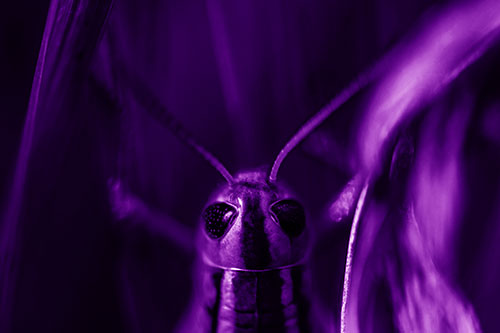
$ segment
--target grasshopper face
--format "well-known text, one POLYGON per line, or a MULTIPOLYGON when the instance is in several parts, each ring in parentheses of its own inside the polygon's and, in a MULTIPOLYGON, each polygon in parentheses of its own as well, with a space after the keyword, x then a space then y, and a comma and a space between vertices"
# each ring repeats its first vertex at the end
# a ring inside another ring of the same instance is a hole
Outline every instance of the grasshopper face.
POLYGON ((303 207, 284 186, 269 183, 265 173, 258 171, 240 173, 233 184, 227 185, 217 191, 203 212, 201 220, 202 231, 200 237, 201 248, 204 259, 208 264, 228 268, 247 270, 263 270, 277 268, 296 264, 304 258, 308 245, 308 234, 306 224, 306 217, 303 207))

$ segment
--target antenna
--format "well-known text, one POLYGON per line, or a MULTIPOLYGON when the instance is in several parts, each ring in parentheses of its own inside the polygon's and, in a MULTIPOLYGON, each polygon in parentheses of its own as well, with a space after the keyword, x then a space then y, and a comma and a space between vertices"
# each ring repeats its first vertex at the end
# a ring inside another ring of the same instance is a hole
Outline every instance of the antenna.
MULTIPOLYGON (((128 69, 121 62, 118 67, 125 81, 124 87, 129 88, 138 103, 148 112, 151 117, 159 122, 168 129, 182 142, 199 154, 215 168, 226 180, 230 184, 234 183, 233 177, 221 162, 210 152, 197 141, 174 116, 164 107, 159 99, 140 78, 137 74, 128 69)), ((93 82, 103 89, 109 90, 103 82, 99 82, 94 76, 93 82)))
POLYGON ((377 75, 381 66, 380 62, 378 65, 361 74, 342 91, 305 123, 287 143, 277 156, 270 171, 268 180, 273 183, 276 181, 278 172, 281 165, 286 156, 305 138, 314 130, 327 119, 330 115, 347 101, 354 95, 371 82, 377 75))

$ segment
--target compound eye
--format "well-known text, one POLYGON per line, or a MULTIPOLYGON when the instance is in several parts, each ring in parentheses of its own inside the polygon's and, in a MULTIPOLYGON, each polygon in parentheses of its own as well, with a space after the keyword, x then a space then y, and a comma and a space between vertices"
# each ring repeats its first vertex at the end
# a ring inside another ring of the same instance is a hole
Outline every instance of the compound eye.
POLYGON ((276 202, 270 208, 270 209, 282 229, 285 233, 291 237, 296 237, 300 235, 305 228, 305 213, 303 208, 301 204, 295 200, 291 199, 287 199, 276 202))
POLYGON ((205 222, 205 230, 209 237, 215 239, 220 237, 224 234, 230 223, 236 214, 236 209, 232 206, 226 203, 220 202, 211 205, 207 207, 203 213, 202 217, 205 222))

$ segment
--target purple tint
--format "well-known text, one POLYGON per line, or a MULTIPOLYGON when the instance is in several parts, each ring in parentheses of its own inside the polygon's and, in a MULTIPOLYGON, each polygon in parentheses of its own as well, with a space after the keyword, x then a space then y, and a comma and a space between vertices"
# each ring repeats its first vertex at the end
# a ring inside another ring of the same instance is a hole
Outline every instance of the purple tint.
POLYGON ((341 193, 335 199, 329 208, 329 219, 335 222, 340 222, 352 214, 354 209, 356 205, 355 202, 358 198, 362 186, 363 178, 359 173, 351 180, 347 183, 341 193))
POLYGON ((125 225, 128 223, 145 224, 150 231, 166 239, 185 251, 190 252, 195 251, 193 232, 184 225, 159 211, 149 206, 125 188, 121 181, 117 180, 110 180, 109 184, 110 202, 111 209, 115 218, 119 224, 125 225))
POLYGON ((415 192, 415 208, 420 227, 420 232, 424 234, 428 249, 433 255, 433 259, 442 270, 451 275, 454 270, 453 263, 458 259, 453 256, 454 251, 449 251, 457 248, 456 232, 460 227, 460 217, 463 213, 463 208, 465 197, 461 190, 464 186, 464 165, 462 149, 464 143, 466 126, 470 121, 473 106, 471 96, 466 94, 457 98, 457 105, 451 115, 443 113, 442 106, 436 106, 425 120, 425 129, 422 134, 421 150, 417 160, 417 167, 413 176, 415 182, 411 189, 415 192))
POLYGON ((406 41, 389 56, 387 70, 384 78, 376 89, 373 99, 367 109, 360 132, 359 144, 362 163, 365 168, 372 169, 376 163, 381 147, 391 136, 397 125, 406 121, 418 111, 425 102, 437 95, 464 70, 498 40, 500 28, 500 16, 495 13, 500 13, 500 5, 497 1, 486 0, 482 1, 470 1, 446 8, 420 23, 419 28, 414 37, 406 41))
MULTIPOLYGON (((318 332, 498 332, 497 310, 500 305, 500 242, 500 153, 499 62, 500 2, 493 0, 440 2, 432 0, 402 2, 397 0, 288 2, 250 1, 136 1, 52 0, 49 7, 44 35, 36 45, 23 41, 22 31, 5 26, 6 52, 0 64, 27 66, 12 45, 26 43, 39 56, 32 83, 28 109, 17 116, 28 100, 18 96, 18 109, 6 103, 5 145, 19 145, 16 156, 6 148, 3 200, 0 230, 0 332, 181 332, 231 330, 238 326, 258 330, 318 332), (24 118, 24 129, 16 125, 16 118, 24 118)), ((29 18, 15 9, 12 16, 29 18)), ((32 22, 25 22, 26 29, 36 30, 32 22)))
POLYGON ((0 331, 11 331, 11 310, 13 299, 12 293, 16 287, 19 247, 16 243, 19 238, 20 221, 22 217, 23 203, 29 165, 32 161, 33 148, 37 139, 41 141, 45 133, 50 130, 50 124, 43 123, 48 119, 47 113, 56 118, 61 117, 60 112, 64 110, 65 102, 64 93, 70 96, 75 92, 70 90, 80 86, 81 82, 97 42, 102 26, 109 10, 110 2, 104 1, 98 4, 81 1, 75 9, 65 2, 53 1, 49 9, 46 26, 42 40, 23 132, 8 200, 2 220, 0 239, 0 292, 0 331), (69 53, 63 59, 59 59, 53 50, 69 53), (69 20, 66 25, 61 25, 56 21, 65 19, 69 20), (83 26, 82 23, 91 20, 95 23, 89 26, 83 26), (40 115, 41 109, 45 113, 40 115))
MULTIPOLYGON (((152 118, 167 129, 171 131, 187 146, 203 157, 209 163, 225 178, 228 183, 233 183, 233 177, 221 162, 211 153, 198 142, 175 118, 161 103, 156 96, 150 93, 148 86, 131 70, 117 64, 115 65, 121 73, 120 76, 122 80, 120 83, 124 88, 130 90, 134 100, 139 104, 141 108, 151 115, 152 118)), ((112 96, 113 94, 109 88, 104 88, 104 84, 97 79, 91 78, 95 88, 101 91, 102 94, 112 96)))
MULTIPOLYGON (((208 236, 206 232, 200 232, 199 238, 200 254, 203 260, 216 267, 232 268, 246 270, 258 270, 295 265, 302 262, 309 249, 309 234, 306 230, 296 235, 287 234, 287 229, 281 224, 286 221, 280 220, 280 215, 272 208, 278 203, 288 199, 298 199, 287 189, 282 185, 269 184, 266 180, 266 173, 261 171, 251 171, 238 174, 234 184, 223 187, 214 194, 208 204, 219 203, 229 204, 236 209, 234 216, 223 235, 215 239, 208 236)), ((203 221, 200 229, 204 229, 203 221)))

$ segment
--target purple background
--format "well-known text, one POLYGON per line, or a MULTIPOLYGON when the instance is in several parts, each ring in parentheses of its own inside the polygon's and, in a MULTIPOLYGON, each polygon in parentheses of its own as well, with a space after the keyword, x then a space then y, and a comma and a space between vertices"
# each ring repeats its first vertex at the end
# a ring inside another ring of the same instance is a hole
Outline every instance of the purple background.
MULTIPOLYGON (((187 254, 145 228, 133 225, 121 226, 112 221, 107 201, 106 179, 119 173, 134 192, 154 207, 193 228, 210 193, 222 179, 211 167, 145 114, 130 112, 124 126, 118 127, 119 113, 94 100, 82 98, 82 103, 66 114, 53 116, 49 113, 39 119, 41 131, 30 164, 17 242, 20 255, 12 315, 15 332, 170 331, 185 310, 190 296, 192 254, 187 254), (117 152, 121 165, 116 167, 117 152)), ((412 29, 423 15, 446 1, 314 1, 258 1, 225 2, 222 7, 236 80, 237 106, 226 103, 218 69, 217 48, 213 46, 205 1, 116 1, 109 25, 118 57, 141 75, 171 112, 233 172, 269 164, 296 129, 330 99, 355 76, 374 62, 412 29)), ((460 245, 451 279, 475 308, 485 332, 498 330, 496 314, 500 295, 499 272, 496 268, 499 256, 498 198, 500 161, 498 127, 492 126, 492 135, 483 135, 486 110, 496 105, 492 123, 498 120, 498 45, 455 82, 438 102, 445 108, 465 92, 473 96, 474 109, 464 146, 465 160, 464 217, 457 233, 460 245)), ((2 104, 0 142, 2 161, 0 165, 0 200, 6 206, 48 5, 48 1, 34 1, 28 5, 9 2, 0 15, 2 50, 0 58, 2 104)), ((327 206, 349 178, 356 139, 356 122, 364 105, 362 93, 318 130, 341 144, 333 151, 342 157, 319 157, 311 153, 309 141, 290 155, 284 163, 280 175, 300 195, 313 221, 325 220, 327 206)), ((338 225, 330 234, 329 242, 321 246, 315 262, 319 288, 323 288, 336 310, 343 271, 343 258, 348 236, 348 225, 338 225)), ((91 66, 95 72, 104 72, 98 60, 91 66)), ((77 97, 87 96, 84 90, 73 92, 77 97)))

